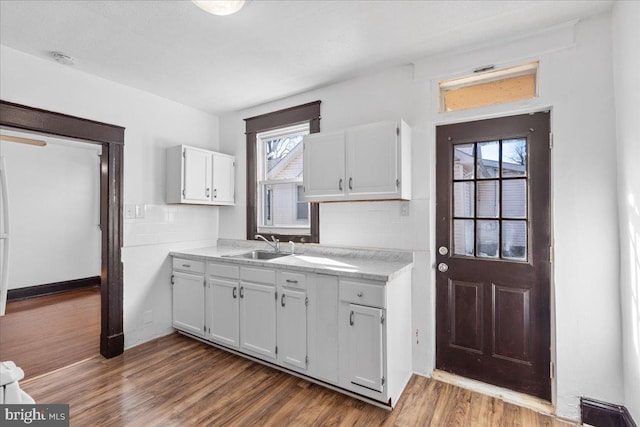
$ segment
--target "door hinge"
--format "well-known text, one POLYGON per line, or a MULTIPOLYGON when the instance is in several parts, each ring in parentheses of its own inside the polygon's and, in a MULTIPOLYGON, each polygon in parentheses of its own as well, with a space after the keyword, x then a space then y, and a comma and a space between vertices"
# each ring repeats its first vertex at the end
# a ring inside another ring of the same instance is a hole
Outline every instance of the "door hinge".
POLYGON ((553 263, 554 255, 553 250, 553 246, 550 246, 549 249, 549 262, 552 263, 553 263))
POLYGON ((384 324, 385 319, 384 315, 381 315, 381 324, 384 324))
POLYGON ((278 293, 276 290, 275 295, 275 299, 277 302, 278 297, 278 293))
POLYGON ((277 356, 278 352, 278 348, 276 345, 275 349, 275 353, 277 356))
POLYGON ((206 288, 206 279, 203 279, 203 287, 206 288))
POLYGON ((185 158, 186 158, 186 152, 184 149, 182 152, 182 157, 185 158))
POLYGON ((553 147, 553 132, 549 132, 549 149, 552 149, 553 147))
POLYGON ((552 360, 550 363, 550 369, 549 376, 550 374, 550 379, 553 379, 555 374, 555 368, 554 363, 552 360))
POLYGON ((305 297, 305 306, 308 307, 309 303, 309 298, 307 297, 305 297))
POLYGON ((385 377, 382 377, 381 381, 381 385, 384 385, 385 383, 385 377))
POLYGON ((400 131, 399 127, 396 127, 396 135, 398 136, 400 135, 400 131))
POLYGON ((308 355, 306 356, 305 357, 305 363, 308 368, 309 363, 309 359, 308 355))
POLYGON ((400 182, 399 178, 398 180, 397 178, 395 182, 396 188, 399 188, 400 182))
POLYGON ((182 196, 185 197, 186 197, 186 191, 184 188, 182 191, 182 196))

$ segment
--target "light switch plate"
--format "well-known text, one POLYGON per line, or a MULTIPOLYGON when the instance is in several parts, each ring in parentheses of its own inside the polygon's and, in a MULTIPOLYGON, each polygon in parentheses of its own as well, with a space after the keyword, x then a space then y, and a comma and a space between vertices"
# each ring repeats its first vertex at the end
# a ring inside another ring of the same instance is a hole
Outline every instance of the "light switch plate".
POLYGON ((146 205, 144 204, 138 204, 136 205, 135 206, 135 218, 145 218, 146 210, 146 205))

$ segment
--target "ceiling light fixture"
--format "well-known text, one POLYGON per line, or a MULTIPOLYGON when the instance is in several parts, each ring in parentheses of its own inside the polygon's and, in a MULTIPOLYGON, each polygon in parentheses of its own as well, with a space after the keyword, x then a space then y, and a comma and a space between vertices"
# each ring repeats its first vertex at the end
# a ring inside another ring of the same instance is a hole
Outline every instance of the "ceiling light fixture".
POLYGON ((74 58, 60 52, 51 52, 50 54, 55 61, 61 64, 66 65, 73 65, 76 63, 75 62, 74 58))
POLYGON ((245 4, 245 0, 191 0, 194 4, 203 10, 209 13, 216 15, 224 16, 233 14, 239 11, 245 4))

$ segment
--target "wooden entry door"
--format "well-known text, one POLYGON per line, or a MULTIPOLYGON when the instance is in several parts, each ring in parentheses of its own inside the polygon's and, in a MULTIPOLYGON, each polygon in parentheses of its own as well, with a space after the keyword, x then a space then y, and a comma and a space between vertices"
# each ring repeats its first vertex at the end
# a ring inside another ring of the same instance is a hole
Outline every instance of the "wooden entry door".
POLYGON ((542 398, 551 401, 550 361, 550 112, 537 113, 442 126, 437 128, 436 282, 437 292, 436 325, 436 365, 438 369, 542 398))

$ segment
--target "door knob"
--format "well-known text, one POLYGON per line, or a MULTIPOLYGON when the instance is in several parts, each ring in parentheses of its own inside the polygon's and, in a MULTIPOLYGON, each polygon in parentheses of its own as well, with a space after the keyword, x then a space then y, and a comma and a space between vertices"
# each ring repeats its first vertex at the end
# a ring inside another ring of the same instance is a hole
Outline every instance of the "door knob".
POLYGON ((438 268, 439 271, 443 273, 448 271, 448 265, 445 263, 439 263, 437 268, 438 268))
POLYGON ((442 255, 447 255, 448 253, 448 248, 444 246, 440 246, 438 249, 439 254, 442 255))

